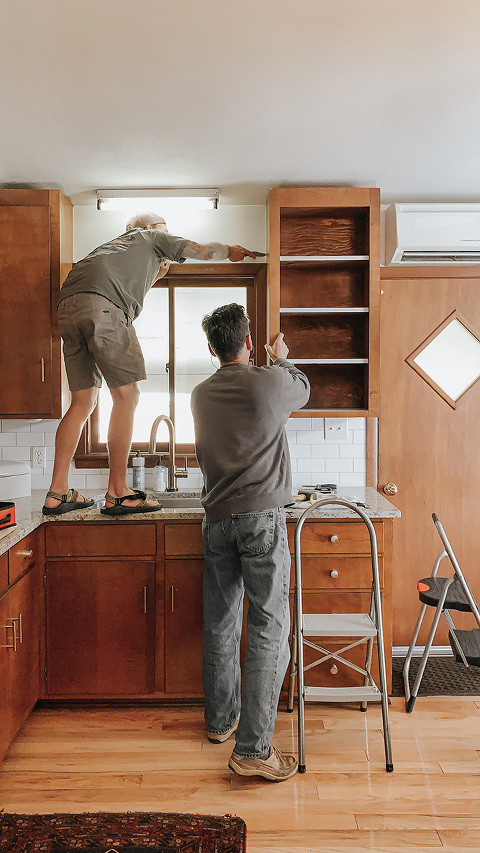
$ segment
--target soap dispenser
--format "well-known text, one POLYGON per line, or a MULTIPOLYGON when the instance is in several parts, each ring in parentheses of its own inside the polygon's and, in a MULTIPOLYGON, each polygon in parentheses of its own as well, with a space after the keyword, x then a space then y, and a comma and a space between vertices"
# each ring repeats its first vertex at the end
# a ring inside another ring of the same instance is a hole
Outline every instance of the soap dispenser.
POLYGON ((159 463, 154 467, 153 471, 152 488, 154 492, 162 492, 166 490, 166 471, 163 465, 159 463))
POLYGON ((136 451, 136 456, 132 459, 133 475, 133 489, 137 489, 141 491, 145 491, 145 459, 141 456, 140 451, 136 451))

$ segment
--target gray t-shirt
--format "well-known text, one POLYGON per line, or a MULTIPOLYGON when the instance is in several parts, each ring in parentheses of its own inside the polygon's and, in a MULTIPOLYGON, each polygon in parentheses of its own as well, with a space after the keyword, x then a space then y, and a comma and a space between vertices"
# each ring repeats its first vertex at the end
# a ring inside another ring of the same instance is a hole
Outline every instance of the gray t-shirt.
POLYGON ((310 391, 308 379, 296 366, 284 359, 277 359, 272 367, 258 367, 236 363, 221 367, 217 372, 194 388, 190 397, 195 426, 196 455, 204 477, 202 499, 207 521, 214 521, 232 514, 263 510, 292 503, 290 455, 285 430, 285 424, 291 413, 307 403, 310 391))
POLYGON ((142 309, 145 296, 153 284, 158 274, 161 262, 165 258, 180 263, 186 260, 183 253, 188 240, 171 234, 153 229, 134 229, 97 248, 83 259, 74 265, 62 287, 59 301, 79 293, 92 292, 105 297, 126 313, 132 320, 136 318, 142 309))

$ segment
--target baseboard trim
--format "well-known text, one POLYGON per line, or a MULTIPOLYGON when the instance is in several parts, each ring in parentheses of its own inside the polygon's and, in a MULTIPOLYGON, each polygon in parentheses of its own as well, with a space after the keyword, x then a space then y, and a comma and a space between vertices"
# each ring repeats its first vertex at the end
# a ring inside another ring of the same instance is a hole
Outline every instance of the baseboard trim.
MULTIPOLYGON (((429 656, 434 657, 453 657, 454 655, 450 646, 432 646, 429 653, 429 656)), ((402 657, 406 657, 409 647, 403 646, 392 647, 392 658, 402 657)), ((413 657, 420 657, 423 655, 425 647, 423 646, 415 646, 413 650, 413 657)))

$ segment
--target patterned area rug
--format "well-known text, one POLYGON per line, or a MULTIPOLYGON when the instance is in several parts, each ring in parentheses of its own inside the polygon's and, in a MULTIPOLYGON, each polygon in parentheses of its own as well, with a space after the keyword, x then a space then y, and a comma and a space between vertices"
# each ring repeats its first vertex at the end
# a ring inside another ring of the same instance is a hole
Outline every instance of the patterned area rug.
POLYGON ((25 815, 21 814, 0 814, 0 853, 147 853, 231 853, 244 853, 246 846, 246 824, 239 817, 146 812, 142 813, 101 813, 25 815))
MULTIPOLYGON (((480 696, 480 667, 474 666, 465 667, 462 663, 457 663, 453 657, 443 657, 429 656, 419 690, 418 696, 480 696)), ((402 671, 405 658, 392 658, 392 696, 405 696, 402 671)), ((411 661, 409 675, 410 686, 412 689, 421 658, 415 657, 411 661)))

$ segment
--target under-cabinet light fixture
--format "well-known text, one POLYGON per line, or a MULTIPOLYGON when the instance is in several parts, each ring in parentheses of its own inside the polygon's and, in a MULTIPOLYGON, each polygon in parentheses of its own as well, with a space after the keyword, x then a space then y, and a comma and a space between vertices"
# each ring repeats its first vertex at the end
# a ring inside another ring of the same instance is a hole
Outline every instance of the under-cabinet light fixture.
POLYGON ((172 205, 188 205, 189 209, 201 210, 210 209, 216 209, 218 204, 219 192, 217 188, 194 187, 159 187, 155 188, 105 189, 97 189, 97 210, 115 210, 125 212, 126 209, 145 209, 147 202, 149 207, 172 205))

